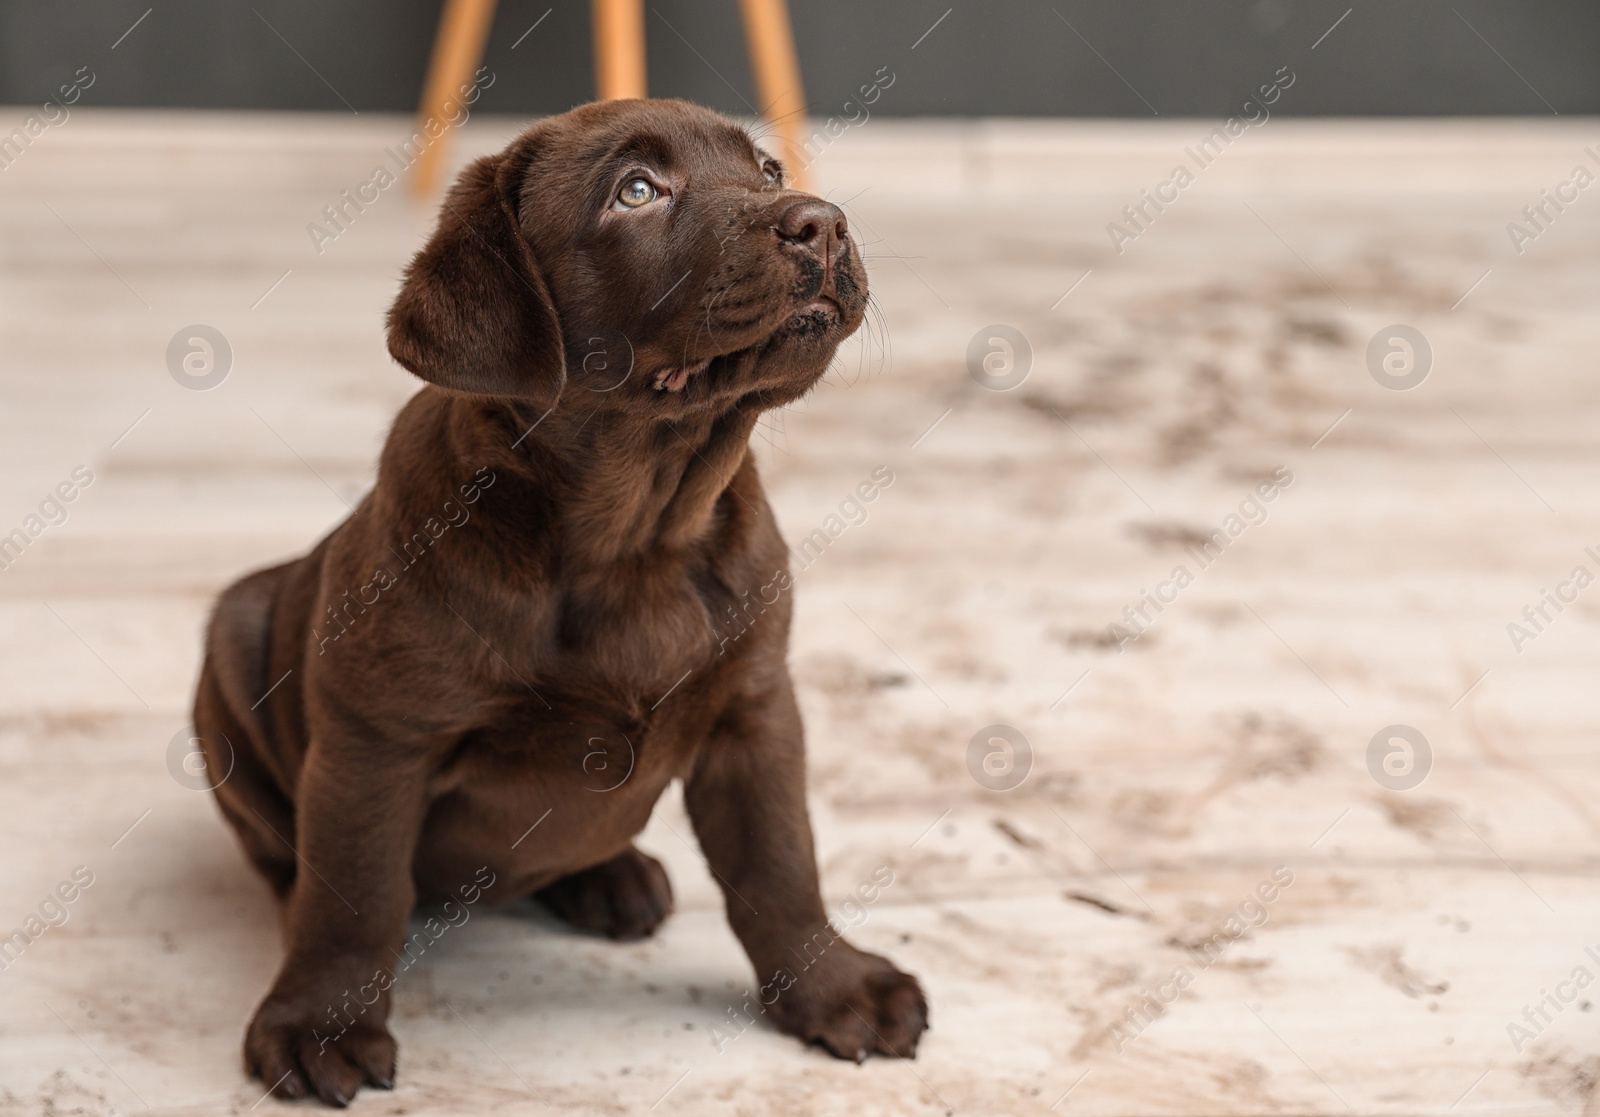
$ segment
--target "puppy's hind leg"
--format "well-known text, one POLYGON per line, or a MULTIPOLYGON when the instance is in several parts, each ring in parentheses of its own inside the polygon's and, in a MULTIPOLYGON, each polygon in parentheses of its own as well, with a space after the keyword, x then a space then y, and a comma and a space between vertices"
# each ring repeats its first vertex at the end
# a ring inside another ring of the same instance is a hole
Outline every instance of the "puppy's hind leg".
POLYGON ((672 911, 673 901, 669 878, 660 862, 632 847, 610 860, 562 878, 534 895, 571 926, 618 940, 636 940, 650 936, 672 911))
POLYGON ((244 851, 281 901, 290 893, 296 871, 294 808, 263 760, 264 728, 250 710, 240 707, 243 696, 263 690, 272 601, 282 567, 253 574, 224 591, 213 618, 193 710, 194 732, 204 752, 206 766, 220 810, 238 836, 244 851))

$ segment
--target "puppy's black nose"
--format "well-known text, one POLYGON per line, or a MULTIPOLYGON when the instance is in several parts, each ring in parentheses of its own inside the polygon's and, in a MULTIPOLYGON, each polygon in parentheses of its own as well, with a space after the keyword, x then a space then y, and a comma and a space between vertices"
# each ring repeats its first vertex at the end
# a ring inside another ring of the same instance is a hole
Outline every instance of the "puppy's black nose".
POLYGON ((837 206, 815 197, 803 197, 793 202, 781 213, 775 227, 779 239, 810 251, 825 266, 831 265, 846 240, 848 229, 846 218, 837 206))

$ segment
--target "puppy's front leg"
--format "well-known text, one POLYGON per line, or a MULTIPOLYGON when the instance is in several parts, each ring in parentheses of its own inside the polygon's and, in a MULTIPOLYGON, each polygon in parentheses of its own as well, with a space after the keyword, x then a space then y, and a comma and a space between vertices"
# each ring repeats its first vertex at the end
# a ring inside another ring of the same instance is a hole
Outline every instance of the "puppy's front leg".
MULTIPOLYGON (((410 867, 425 807, 426 769, 413 747, 379 743, 369 731, 340 729, 313 739, 299 778, 295 842, 298 870, 286 907, 287 954, 278 976, 251 1023, 245 1039, 246 1068, 280 1098, 297 1098, 313 1092, 326 1105, 345 1106, 364 1083, 388 1089, 393 1083, 396 1046, 386 1027, 395 955, 415 898, 410 867)), ((324 718, 322 729, 336 724, 324 718)))
POLYGON ((685 787, 686 803, 701 846, 724 891, 727 916, 756 970, 760 1000, 782 1030, 825 1047, 838 1057, 862 1061, 870 1051, 910 1058, 927 1023, 927 1004, 915 978, 898 970, 885 958, 857 950, 829 927, 820 897, 811 830, 806 806, 802 726, 789 680, 785 677, 763 696, 736 700, 718 723, 685 787))

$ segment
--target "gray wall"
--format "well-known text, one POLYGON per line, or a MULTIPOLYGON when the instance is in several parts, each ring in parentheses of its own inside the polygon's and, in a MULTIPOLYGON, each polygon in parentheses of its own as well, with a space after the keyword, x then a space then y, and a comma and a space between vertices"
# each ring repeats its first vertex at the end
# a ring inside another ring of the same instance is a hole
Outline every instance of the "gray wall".
MULTIPOLYGON (((817 115, 833 114, 883 66, 896 78, 871 111, 891 115, 1219 116, 1231 114, 1283 65, 1297 78, 1272 111, 1292 115, 1571 114, 1600 112, 1600 5, 1593 0, 1388 0, 1360 3, 1313 51, 1312 44, 1352 6, 1344 0, 790 0, 810 104, 817 115)), ((82 105, 314 110, 410 110, 416 104, 440 4, 432 0, 0 0, 0 104, 40 104, 85 66, 96 78, 82 105), (113 50, 113 45, 149 9, 148 15, 113 50)), ((497 76, 479 109, 522 114, 557 112, 592 96, 588 0, 502 0, 485 60, 497 76), (538 28, 517 41, 548 10, 538 28)), ((647 17, 652 94, 688 97, 731 112, 748 114, 755 105, 734 0, 651 0, 647 17)))

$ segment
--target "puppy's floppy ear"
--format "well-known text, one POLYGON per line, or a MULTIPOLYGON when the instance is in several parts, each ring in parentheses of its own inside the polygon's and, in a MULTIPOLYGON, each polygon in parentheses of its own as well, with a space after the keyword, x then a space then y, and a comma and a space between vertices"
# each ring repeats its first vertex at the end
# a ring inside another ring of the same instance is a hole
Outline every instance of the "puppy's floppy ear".
POLYGON ((544 410, 555 405, 566 379, 561 331, 550 292, 531 249, 519 229, 516 207, 521 180, 529 161, 525 142, 502 154, 479 159, 466 169, 445 199, 437 231, 406 269, 402 288, 388 314, 388 349, 395 360, 418 377, 455 392, 525 399, 544 410))

